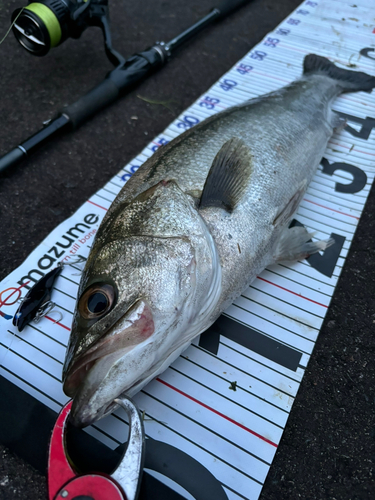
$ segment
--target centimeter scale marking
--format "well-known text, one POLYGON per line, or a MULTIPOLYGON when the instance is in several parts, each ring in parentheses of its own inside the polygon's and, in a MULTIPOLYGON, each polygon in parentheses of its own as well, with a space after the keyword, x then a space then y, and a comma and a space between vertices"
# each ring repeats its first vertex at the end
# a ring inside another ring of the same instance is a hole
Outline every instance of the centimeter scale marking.
MULTIPOLYGON (((259 496, 329 304, 375 175, 374 160, 375 95, 362 93, 339 96, 332 107, 348 120, 348 128, 331 138, 321 165, 308 189, 295 218, 322 239, 335 235, 336 244, 331 250, 302 262, 275 265, 264 271, 207 332, 203 334, 162 374, 145 387, 134 399, 140 408, 146 412, 145 430, 148 438, 169 444, 170 454, 177 448, 195 459, 197 476, 202 466, 210 471, 223 488, 223 498, 256 500, 259 496)), ((95 231, 115 197, 132 174, 158 149, 178 135, 211 115, 250 98, 275 90, 299 77, 304 55, 314 52, 357 70, 374 74, 373 56, 359 56, 375 40, 374 25, 366 25, 371 14, 364 0, 356 0, 357 8, 339 1, 307 0, 230 70, 71 217, 52 232, 21 266, 3 281, 0 296, 0 318, 7 332, 0 337, 0 373, 5 377, 57 412, 67 400, 61 385, 61 373, 79 282, 77 271, 67 266, 56 282, 53 298, 64 319, 54 324, 53 312, 37 325, 31 323, 20 336, 3 314, 14 312, 10 297, 21 289, 26 279, 36 280, 57 260, 71 260, 76 255, 87 257, 95 231)), ((88 428, 88 432, 112 448, 121 444, 128 426, 121 410, 88 428)), ((185 490, 169 480, 157 477, 188 498, 192 498, 185 490)))

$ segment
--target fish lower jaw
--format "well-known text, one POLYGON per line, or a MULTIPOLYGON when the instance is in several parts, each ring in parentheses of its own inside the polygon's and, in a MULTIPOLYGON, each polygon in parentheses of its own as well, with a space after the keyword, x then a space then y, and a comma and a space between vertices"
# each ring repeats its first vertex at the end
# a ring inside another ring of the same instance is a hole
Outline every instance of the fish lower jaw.
MULTIPOLYGON (((143 366, 143 369, 135 370, 131 370, 130 366, 133 366, 130 359, 128 365, 130 365, 128 371, 133 373, 133 380, 121 381, 121 377, 118 372, 115 377, 113 371, 114 365, 121 366, 121 358, 126 358, 129 353, 132 358, 142 355, 139 351, 140 345, 134 346, 133 352, 125 351, 109 354, 95 361, 83 381, 75 392, 70 419, 73 425, 77 427, 85 427, 110 414, 117 408, 117 405, 113 402, 115 398, 125 395, 132 397, 153 379, 166 370, 171 363, 191 344, 192 338, 182 343, 176 348, 166 354, 161 362, 150 367, 143 366), (138 377, 134 374, 138 372, 138 377)), ((65 385, 63 390, 67 393, 65 385)))
POLYGON ((67 376, 64 383, 63 388, 64 393, 68 396, 72 398, 75 396, 78 391, 79 387, 83 381, 86 375, 91 369, 97 360, 95 360, 87 363, 80 368, 76 370, 70 375, 67 376))
MULTIPOLYGON (((156 348, 154 342, 155 338, 149 338, 140 344, 116 349, 112 346, 110 352, 101 357, 98 357, 100 350, 95 351, 95 359, 90 358, 90 353, 77 362, 75 371, 73 365, 64 385, 64 392, 69 396, 74 398, 71 414, 71 422, 78 427, 84 427, 93 423, 114 411, 117 405, 113 404, 114 399, 123 394, 132 397, 153 379, 166 370, 171 363, 176 360, 183 351, 189 347, 193 339, 211 324, 207 317, 216 301, 213 301, 195 321, 176 332, 168 347, 160 353, 160 362, 149 364, 148 360, 154 358, 153 352, 156 348), (183 332, 183 338, 179 335, 183 332)), ((216 298, 218 290, 213 294, 216 298)), ((164 335, 168 336, 167 330, 164 335)))
POLYGON ((121 349, 114 349, 110 352, 103 355, 98 354, 96 358, 89 360, 85 364, 82 360, 76 370, 71 371, 71 373, 66 379, 63 387, 64 393, 73 398, 73 405, 70 418, 73 424, 78 427, 83 427, 89 425, 109 413, 108 408, 112 404, 114 399, 120 394, 121 390, 111 390, 111 384, 107 383, 108 376, 119 361, 130 351, 137 346, 128 346, 121 349))
POLYGON ((73 404, 70 416, 70 421, 77 427, 84 427, 90 425, 113 411, 118 406, 112 402, 118 396, 121 391, 111 391, 107 383, 107 390, 103 390, 103 382, 112 368, 126 353, 129 348, 108 354, 88 363, 77 370, 65 381, 64 387, 64 391, 68 396, 73 397, 73 404))
POLYGON ((137 301, 127 312, 101 340, 97 342, 82 355, 76 359, 69 368, 65 377, 64 386, 64 391, 68 396, 73 397, 78 391, 80 386, 85 383, 85 380, 92 369, 96 370, 95 365, 105 359, 109 355, 115 358, 115 362, 138 345, 148 340, 154 334, 154 323, 151 310, 148 305, 143 301, 137 301))
POLYGON ((121 349, 115 343, 110 347, 104 355, 98 347, 92 352, 88 352, 80 359, 75 362, 71 367, 65 379, 63 389, 65 394, 70 397, 75 397, 81 386, 86 384, 86 379, 93 376, 92 372, 103 371, 103 367, 114 363, 123 356, 135 346, 128 346, 121 349))

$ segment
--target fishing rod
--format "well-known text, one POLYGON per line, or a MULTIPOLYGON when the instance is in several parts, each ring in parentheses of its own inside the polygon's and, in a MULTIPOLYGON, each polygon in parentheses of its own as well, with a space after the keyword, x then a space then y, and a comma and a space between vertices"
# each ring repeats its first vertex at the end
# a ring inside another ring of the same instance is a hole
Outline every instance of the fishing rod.
POLYGON ((93 115, 132 89, 137 84, 166 64, 176 49, 210 24, 223 18, 250 0, 224 0, 196 23, 168 42, 156 42, 153 46, 126 59, 112 47, 108 10, 108 0, 42 0, 37 3, 31 3, 25 8, 16 10, 13 14, 13 31, 18 41, 26 50, 35 55, 40 56, 47 54, 50 49, 62 43, 68 38, 78 38, 88 26, 99 26, 103 32, 106 56, 116 67, 107 74, 103 81, 74 103, 63 108, 56 117, 45 122, 43 128, 0 158, 0 173, 6 169, 17 164, 52 138, 64 132, 75 130, 93 115))

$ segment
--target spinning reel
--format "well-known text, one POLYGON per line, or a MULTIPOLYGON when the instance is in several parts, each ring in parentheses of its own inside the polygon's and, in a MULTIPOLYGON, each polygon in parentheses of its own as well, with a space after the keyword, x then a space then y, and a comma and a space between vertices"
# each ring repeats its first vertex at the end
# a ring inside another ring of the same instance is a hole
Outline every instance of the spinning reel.
POLYGON ((29 52, 37 56, 44 56, 53 48, 59 45, 69 38, 78 39, 88 26, 96 26, 101 28, 103 32, 106 53, 111 62, 116 65, 123 61, 122 56, 112 49, 109 25, 109 15, 108 0, 41 0, 37 2, 31 1, 27 7, 15 9, 12 16, 14 34, 19 43, 29 52))
POLYGON ((109 20, 108 0, 40 0, 36 2, 31 1, 27 7, 16 9, 12 16, 13 24, 12 29, 19 43, 29 52, 38 56, 45 56, 50 49, 59 45, 69 38, 79 38, 85 29, 90 26, 98 26, 103 30, 105 49, 107 56, 115 68, 107 74, 103 81, 74 103, 63 108, 56 117, 45 122, 43 128, 0 158, 0 172, 18 163, 50 139, 64 131, 77 129, 81 124, 97 112, 133 88, 143 80, 166 64, 175 50, 210 24, 223 18, 250 0, 218 0, 219 4, 206 15, 184 31, 167 42, 157 42, 152 46, 125 59, 121 54, 112 48, 109 20))

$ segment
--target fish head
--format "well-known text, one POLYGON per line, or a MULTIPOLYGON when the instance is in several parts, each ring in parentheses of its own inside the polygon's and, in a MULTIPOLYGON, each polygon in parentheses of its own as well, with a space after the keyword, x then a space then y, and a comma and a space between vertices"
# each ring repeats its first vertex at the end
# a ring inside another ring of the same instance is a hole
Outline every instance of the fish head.
POLYGON ((190 198, 183 193, 174 182, 170 181, 147 190, 112 216, 99 231, 82 276, 63 373, 64 392, 74 399, 70 418, 75 426, 87 426, 115 409, 113 400, 122 394, 133 395, 151 379, 166 368, 192 340, 210 308, 204 305, 206 297, 211 305, 216 300, 220 283, 215 274, 216 256, 206 228, 190 198))

